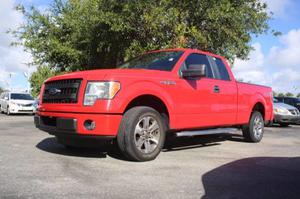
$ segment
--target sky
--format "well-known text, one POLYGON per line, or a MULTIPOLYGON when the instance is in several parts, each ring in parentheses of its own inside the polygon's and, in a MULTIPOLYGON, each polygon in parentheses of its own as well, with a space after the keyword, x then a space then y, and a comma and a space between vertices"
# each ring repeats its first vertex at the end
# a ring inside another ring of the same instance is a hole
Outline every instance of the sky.
MULTIPOLYGON (((285 92, 300 93, 300 4, 300 0, 260 0, 267 3, 269 11, 274 13, 273 19, 269 21, 270 28, 281 32, 283 35, 275 37, 271 34, 265 34, 257 37, 253 37, 251 43, 254 49, 249 55, 248 60, 235 60, 233 67, 233 71, 237 79, 243 79, 244 81, 271 86, 275 92, 285 92)), ((35 70, 34 66, 29 67, 25 64, 33 61, 30 53, 24 51, 23 47, 13 47, 9 45, 15 39, 10 35, 6 34, 7 29, 14 29, 24 22, 21 14, 14 10, 15 5, 21 3, 27 7, 32 5, 43 10, 52 2, 48 0, 0 0, 0 86, 6 88, 17 91, 23 91, 27 90, 29 85, 24 73, 30 74, 35 70)))

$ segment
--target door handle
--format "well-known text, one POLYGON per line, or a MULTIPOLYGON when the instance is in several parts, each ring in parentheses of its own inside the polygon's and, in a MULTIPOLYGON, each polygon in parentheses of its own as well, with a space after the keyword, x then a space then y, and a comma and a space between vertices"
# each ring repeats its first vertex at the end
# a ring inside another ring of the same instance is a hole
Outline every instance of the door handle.
POLYGON ((214 90, 214 93, 220 93, 220 89, 219 86, 215 85, 214 88, 213 92, 214 90))

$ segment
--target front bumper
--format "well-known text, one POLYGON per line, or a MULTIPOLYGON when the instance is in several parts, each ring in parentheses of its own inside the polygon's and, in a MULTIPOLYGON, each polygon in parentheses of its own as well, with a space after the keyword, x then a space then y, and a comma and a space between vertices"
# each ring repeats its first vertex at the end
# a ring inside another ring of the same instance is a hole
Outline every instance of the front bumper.
POLYGON ((15 106, 11 106, 10 109, 10 113, 15 114, 32 114, 36 112, 36 109, 33 107, 23 107, 15 106))
POLYGON ((36 127, 53 135, 58 136, 62 135, 79 136, 101 136, 116 137, 118 130, 122 117, 122 115, 114 114, 97 114, 75 113, 70 113, 48 112, 37 112, 34 118, 34 120, 36 127), (95 122, 95 129, 91 130, 86 129, 84 124, 86 120, 91 120, 95 122))
POLYGON ((276 123, 284 123, 291 124, 300 123, 300 114, 299 116, 293 115, 283 115, 275 114, 274 121, 276 123))

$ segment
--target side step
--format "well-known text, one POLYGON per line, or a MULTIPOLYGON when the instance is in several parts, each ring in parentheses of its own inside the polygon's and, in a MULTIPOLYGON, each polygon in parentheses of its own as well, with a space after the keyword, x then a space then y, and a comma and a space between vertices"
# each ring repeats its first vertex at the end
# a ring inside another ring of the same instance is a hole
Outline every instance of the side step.
POLYGON ((192 136, 203 135, 218 134, 231 133, 235 132, 239 130, 238 128, 216 128, 214 129, 199 130, 191 131, 183 131, 175 133, 176 136, 179 137, 187 137, 192 136))

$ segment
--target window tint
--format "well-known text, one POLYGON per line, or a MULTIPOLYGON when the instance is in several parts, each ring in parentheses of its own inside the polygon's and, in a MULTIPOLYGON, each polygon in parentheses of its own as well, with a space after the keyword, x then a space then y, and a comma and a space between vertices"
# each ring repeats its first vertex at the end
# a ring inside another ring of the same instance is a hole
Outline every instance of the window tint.
POLYGON ((290 98, 285 98, 284 101, 284 103, 292 105, 294 105, 294 100, 290 98))
POLYGON ((278 97, 274 97, 279 101, 277 102, 283 102, 284 101, 283 98, 278 97))
POLYGON ((218 79, 226 80, 230 80, 230 77, 226 67, 222 60, 218 58, 212 57, 214 58, 212 58, 215 63, 214 71, 215 73, 215 77, 218 79))
POLYGON ((11 99, 18 100, 33 100, 33 98, 28 94, 14 93, 11 94, 11 99))
POLYGON ((182 67, 182 69, 188 69, 190 65, 206 65, 206 77, 211 78, 213 78, 213 75, 211 67, 208 59, 206 55, 202 54, 192 54, 188 56, 184 63, 182 67))
POLYGON ((182 55, 184 51, 160 51, 162 52, 157 52, 149 53, 142 55, 120 65, 118 68, 125 69, 145 69, 154 70, 171 71, 175 65, 182 55))

